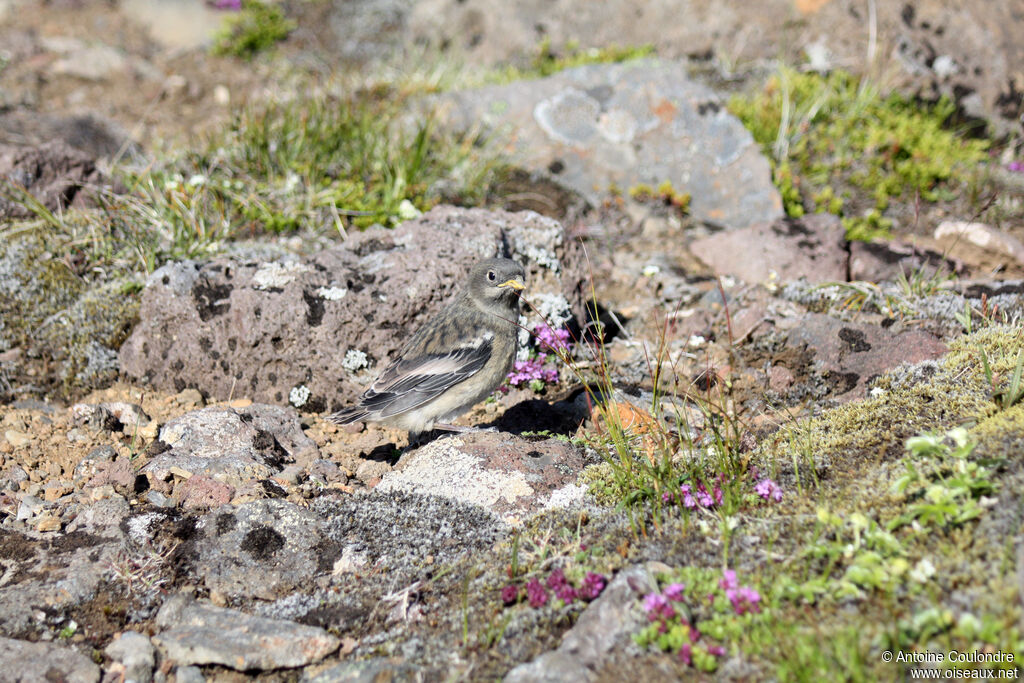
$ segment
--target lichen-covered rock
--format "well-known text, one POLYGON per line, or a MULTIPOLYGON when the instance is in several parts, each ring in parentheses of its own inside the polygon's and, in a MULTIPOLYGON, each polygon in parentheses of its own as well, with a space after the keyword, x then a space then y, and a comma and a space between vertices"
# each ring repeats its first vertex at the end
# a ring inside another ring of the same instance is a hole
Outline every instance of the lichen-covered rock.
POLYGON ((430 443, 403 456, 392 472, 385 474, 376 489, 380 491, 400 490, 448 497, 456 501, 481 506, 503 515, 524 515, 550 507, 563 507, 574 500, 581 501, 585 489, 575 486, 576 480, 586 463, 580 449, 555 439, 528 440, 508 434, 490 433, 470 433, 462 435, 438 438, 430 443))
POLYGON ((216 398, 247 396, 257 401, 291 405, 313 412, 336 409, 356 397, 413 330, 449 300, 474 262, 507 251, 527 269, 527 297, 548 315, 563 320, 583 314, 585 264, 578 246, 567 243, 559 223, 530 212, 512 213, 440 207, 393 230, 370 229, 307 260, 289 259, 268 262, 221 259, 206 263, 183 262, 166 265, 151 276, 142 298, 141 321, 121 351, 122 370, 161 389, 179 391, 191 386, 216 398))
POLYGON ((655 188, 668 180, 676 193, 690 194, 690 211, 696 218, 731 227, 743 227, 759 221, 771 221, 782 216, 782 201, 771 180, 770 165, 742 124, 727 111, 721 98, 707 87, 690 79, 686 63, 648 60, 619 64, 599 64, 568 69, 546 78, 445 94, 439 102, 443 122, 456 129, 470 129, 482 124, 509 139, 513 159, 531 172, 542 173, 599 205, 613 186, 625 190, 642 184, 655 188))

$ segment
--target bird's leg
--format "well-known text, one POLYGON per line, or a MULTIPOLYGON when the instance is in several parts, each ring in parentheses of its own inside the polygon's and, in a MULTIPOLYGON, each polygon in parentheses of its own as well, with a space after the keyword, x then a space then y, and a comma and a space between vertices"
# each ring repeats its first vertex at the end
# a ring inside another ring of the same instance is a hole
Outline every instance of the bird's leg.
POLYGON ((489 432, 497 432, 498 430, 493 427, 479 427, 440 423, 436 423, 433 425, 434 429, 458 433, 489 432))

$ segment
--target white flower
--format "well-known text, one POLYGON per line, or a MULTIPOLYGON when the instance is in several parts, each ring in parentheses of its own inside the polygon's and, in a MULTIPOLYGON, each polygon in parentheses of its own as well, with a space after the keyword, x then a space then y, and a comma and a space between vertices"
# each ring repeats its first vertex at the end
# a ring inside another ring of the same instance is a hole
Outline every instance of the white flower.
POLYGON ((289 402, 296 407, 300 407, 307 402, 311 394, 310 390, 304 385, 299 385, 291 389, 289 393, 289 402))
POLYGON ((360 369, 368 366, 368 358, 366 353, 357 349, 349 349, 346 353, 345 357, 342 363, 342 367, 351 372, 355 372, 360 369))

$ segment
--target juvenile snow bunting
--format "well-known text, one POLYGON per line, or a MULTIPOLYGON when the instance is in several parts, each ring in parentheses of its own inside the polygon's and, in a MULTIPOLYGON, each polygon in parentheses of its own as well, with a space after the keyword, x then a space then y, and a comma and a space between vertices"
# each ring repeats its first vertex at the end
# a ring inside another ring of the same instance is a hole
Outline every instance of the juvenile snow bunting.
POLYGON ((520 295, 525 286, 525 270, 517 263, 507 258, 493 258, 479 262, 470 270, 466 284, 450 303, 418 330, 354 405, 331 415, 327 419, 341 425, 359 421, 374 421, 409 431, 413 435, 436 429, 463 431, 467 429, 448 423, 491 394, 503 381, 513 366, 518 346, 520 295))

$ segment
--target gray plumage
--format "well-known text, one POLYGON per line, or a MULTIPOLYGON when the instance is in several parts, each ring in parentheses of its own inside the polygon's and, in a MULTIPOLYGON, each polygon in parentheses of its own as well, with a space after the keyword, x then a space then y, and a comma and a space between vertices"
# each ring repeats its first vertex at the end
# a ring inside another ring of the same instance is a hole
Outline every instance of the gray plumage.
POLYGON ((513 366, 518 344, 519 293, 525 286, 525 272, 517 262, 503 258, 493 258, 478 263, 471 269, 465 286, 445 308, 421 327, 354 405, 329 416, 328 420, 341 424, 363 421, 377 421, 416 434, 436 428, 452 429, 447 423, 492 393, 503 381, 513 366))

